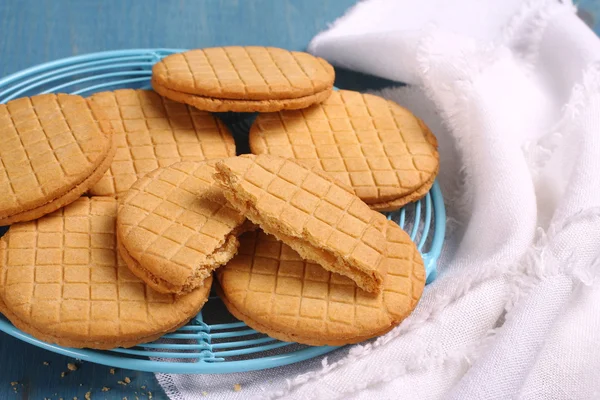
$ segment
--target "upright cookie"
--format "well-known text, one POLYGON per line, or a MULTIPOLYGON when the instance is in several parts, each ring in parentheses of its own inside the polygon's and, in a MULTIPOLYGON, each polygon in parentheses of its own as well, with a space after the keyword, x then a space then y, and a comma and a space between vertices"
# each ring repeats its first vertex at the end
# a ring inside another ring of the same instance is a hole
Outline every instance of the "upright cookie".
POLYGON ((115 153, 110 126, 102 112, 92 112, 86 100, 79 96, 63 94, 47 94, 14 100, 0 106, 0 226, 8 225, 16 222, 36 219, 74 201, 99 180, 108 168, 115 153))
POLYGON ((209 277, 203 287, 184 296, 164 295, 153 291, 129 271, 117 253, 115 229, 117 201, 111 198, 90 198, 82 197, 68 206, 34 221, 13 225, 0 241, 0 296, 4 304, 3 314, 18 328, 41 340, 69 347, 104 349, 132 346, 154 340, 166 333, 177 329, 198 313, 208 297, 211 281, 209 277))
POLYGON ((288 109, 300 109, 325 100, 331 93, 335 76, 333 67, 323 59, 303 52, 299 52, 270 47, 246 47, 232 46, 192 50, 167 56, 153 66, 152 86, 158 93, 173 100, 186 103, 203 110, 218 112, 228 111, 245 112, 267 112, 288 109))
POLYGON ((115 133, 115 140, 117 144, 117 153, 109 170, 90 191, 91 195, 119 196, 128 190, 135 181, 150 171, 182 161, 201 161, 209 159, 222 158, 235 155, 235 144, 233 138, 225 125, 213 115, 164 98, 152 91, 124 89, 111 92, 95 93, 91 98, 91 104, 108 115, 115 133))
POLYGON ((284 111, 259 115, 250 130, 250 148, 254 154, 268 154, 297 159, 320 168, 353 188, 356 194, 374 210, 391 211, 424 196, 432 186, 439 168, 439 159, 436 139, 424 123, 407 110, 395 103, 377 96, 342 90, 333 93, 325 102, 300 111, 284 111))
POLYGON ((295 251, 272 236, 259 232, 246 233, 240 238, 241 244, 238 255, 224 267, 217 270, 216 274, 220 284, 219 292, 230 313, 253 328, 280 340, 297 342, 310 345, 342 345, 356 343, 385 333, 397 325, 411 313, 421 296, 425 280, 425 272, 420 254, 406 233, 390 221, 387 225, 387 236, 389 252, 386 260, 387 268, 381 293, 375 294, 366 292, 357 287, 355 283, 346 277, 327 271, 318 265, 302 259, 295 251))
POLYGON ((315 261, 326 269, 350 277, 361 288, 370 292, 380 292, 385 271, 386 242, 381 230, 381 214, 373 211, 347 188, 325 173, 309 169, 293 161, 269 155, 246 155, 227 159, 217 162, 215 178, 223 188, 225 196, 231 205, 266 232, 273 235, 291 247, 306 259, 315 261))
POLYGON ((136 182, 121 200, 117 223, 120 252, 131 271, 155 290, 165 293, 187 293, 202 284, 210 276, 213 270, 227 262, 236 254, 239 243, 237 237, 246 226, 244 217, 228 205, 222 193, 213 180, 214 162, 183 162, 155 170, 136 182))

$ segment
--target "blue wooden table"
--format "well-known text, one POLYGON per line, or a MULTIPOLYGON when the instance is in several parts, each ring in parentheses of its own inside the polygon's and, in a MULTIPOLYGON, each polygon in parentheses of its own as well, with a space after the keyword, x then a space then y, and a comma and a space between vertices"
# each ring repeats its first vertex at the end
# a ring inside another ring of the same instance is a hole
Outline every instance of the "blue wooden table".
MULTIPOLYGON (((226 1, 208 0, 103 0, 0 0, 0 77, 43 62, 73 55, 99 51, 132 48, 189 48, 225 45, 266 45, 298 50, 304 49, 312 37, 345 11, 356 0, 323 0, 287 1, 237 0, 226 1)), ((74 360, 42 350, 0 333, 0 399, 83 399, 88 391, 94 399, 149 399, 149 391, 154 399, 166 398, 152 374, 117 369, 112 375, 110 368, 89 363, 78 363, 74 360), (69 371, 67 363, 76 363, 77 370, 69 371), (103 392, 103 387, 111 390, 103 392)), ((362 89, 388 86, 389 82, 336 69, 338 87, 362 89)), ((594 13, 600 7, 592 0, 581 0, 584 9, 582 15, 595 29, 594 13)))

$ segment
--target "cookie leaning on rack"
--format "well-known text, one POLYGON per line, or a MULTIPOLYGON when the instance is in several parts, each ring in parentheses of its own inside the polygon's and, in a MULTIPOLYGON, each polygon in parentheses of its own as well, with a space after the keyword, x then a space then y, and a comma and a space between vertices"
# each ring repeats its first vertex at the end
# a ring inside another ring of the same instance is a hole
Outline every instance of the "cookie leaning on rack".
POLYGON ((350 277, 361 288, 370 292, 379 292, 382 287, 386 253, 385 239, 381 232, 381 214, 372 210, 348 188, 320 170, 308 168, 292 160, 266 155, 245 155, 216 162, 215 179, 222 188, 226 198, 232 206, 265 231, 287 244, 304 258, 316 262, 326 269, 350 277))

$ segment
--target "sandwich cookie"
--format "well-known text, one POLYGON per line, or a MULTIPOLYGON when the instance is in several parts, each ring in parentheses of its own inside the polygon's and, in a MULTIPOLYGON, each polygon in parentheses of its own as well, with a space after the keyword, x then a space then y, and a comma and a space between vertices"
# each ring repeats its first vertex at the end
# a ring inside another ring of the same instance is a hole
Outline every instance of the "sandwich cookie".
POLYGON ((316 167, 320 168, 353 188, 356 194, 373 209, 381 211, 393 211, 408 203, 421 198, 429 191, 439 170, 439 158, 436 138, 424 123, 407 110, 393 102, 377 96, 350 91, 341 90, 334 93, 324 102, 303 110, 260 114, 251 128, 249 138, 251 151, 255 154, 268 154, 297 159, 316 167))
POLYGON ((210 277, 213 270, 229 261, 236 254, 239 243, 236 235, 249 228, 245 217, 229 206, 220 189, 213 181, 214 161, 202 162, 183 162, 155 170, 136 182, 121 199, 117 223, 117 229, 120 253, 130 270, 155 290, 164 293, 186 293, 204 284, 205 280, 210 277))
POLYGON ((92 95, 90 101, 95 110, 100 110, 107 115, 114 130, 117 147, 117 153, 109 169, 99 182, 90 190, 90 194, 100 196, 114 196, 118 197, 128 190, 135 181, 150 171, 182 161, 200 161, 236 155, 234 140, 226 126, 216 116, 164 98, 152 91, 124 89, 111 92, 103 92, 92 95))
POLYGON ((360 342, 387 332, 397 325, 411 313, 421 296, 425 281, 425 273, 422 258, 408 235, 393 222, 388 222, 385 226, 389 252, 385 261, 387 265, 382 292, 377 294, 365 292, 347 277, 327 271, 318 265, 302 259, 298 253, 273 237, 262 232, 245 233, 240 239, 241 243, 239 254, 224 267, 215 272, 220 284, 217 290, 228 309, 233 315, 255 329, 279 340, 297 342, 310 345, 342 345, 360 342))
POLYGON ((382 289, 386 252, 386 241, 381 232, 381 219, 385 220, 380 213, 373 211, 348 188, 320 170, 312 170, 292 160, 266 155, 246 155, 217 161, 215 179, 220 184, 229 203, 252 222, 288 245, 304 258, 320 264, 326 269, 349 277, 361 288, 370 292, 378 292, 382 289))
POLYGON ((233 111, 238 112, 269 112, 287 109, 300 109, 323 101, 328 98, 332 91, 335 75, 333 67, 323 59, 303 52, 299 52, 270 47, 247 47, 231 46, 190 50, 185 52, 169 55, 153 66, 152 75, 152 86, 158 93, 175 101, 186 103, 202 110, 217 112, 233 111))
POLYGON ((87 101, 80 96, 63 94, 46 94, 11 101, 0 105, 0 194, 0 226, 36 219, 74 201, 78 198, 99 180, 109 167, 115 153, 112 131, 104 113, 98 110, 92 111, 87 101))
POLYGON ((183 296, 161 294, 151 289, 129 271, 117 253, 115 229, 117 210, 117 200, 107 197, 83 197, 67 206, 35 221, 14 224, 0 240, 0 297, 3 303, 2 313, 19 329, 43 341, 69 347, 103 349, 132 346, 154 340, 166 333, 177 329, 197 314, 207 300, 211 284, 211 277, 197 290, 183 296))

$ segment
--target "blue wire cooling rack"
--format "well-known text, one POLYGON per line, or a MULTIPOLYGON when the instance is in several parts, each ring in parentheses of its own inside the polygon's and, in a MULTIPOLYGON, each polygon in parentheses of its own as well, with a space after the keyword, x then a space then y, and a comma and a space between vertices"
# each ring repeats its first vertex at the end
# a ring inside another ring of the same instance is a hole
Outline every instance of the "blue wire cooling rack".
MULTIPOLYGON (((173 333, 165 335, 157 341, 127 349, 119 348, 107 351, 66 348, 43 342, 17 329, 5 317, 0 316, 0 330, 19 339, 45 349, 81 360, 122 368, 151 372, 178 373, 229 373, 265 369, 294 363, 322 355, 334 350, 339 347, 325 346, 315 347, 279 341, 250 328, 230 315, 216 294, 212 294, 201 312, 185 326, 173 333)), ((59 92, 77 94, 86 96, 96 92, 123 88, 150 89, 151 66, 165 56, 183 50, 171 49, 137 49, 103 52, 67 58, 39 65, 11 75, 0 80, 0 104, 12 99, 44 93, 59 92)), ((445 210, 442 195, 437 181, 423 199, 387 215, 409 233, 422 255, 425 263, 428 284, 435 278, 437 260, 440 255, 445 233, 445 210)), ((254 115, 225 113, 220 115, 233 132, 240 151, 245 153, 249 128, 253 121, 254 115)), ((4 233, 0 227, 0 236, 4 233)))

